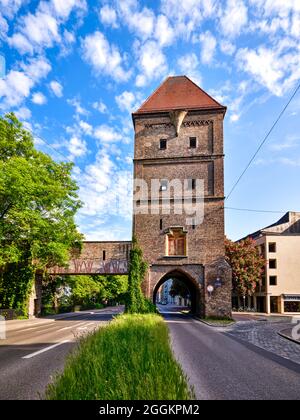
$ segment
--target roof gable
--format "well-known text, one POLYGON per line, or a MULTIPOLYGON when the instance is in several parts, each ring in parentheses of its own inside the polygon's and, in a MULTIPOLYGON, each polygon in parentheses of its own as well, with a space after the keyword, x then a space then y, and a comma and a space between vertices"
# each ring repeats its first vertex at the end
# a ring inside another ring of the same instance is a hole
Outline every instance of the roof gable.
POLYGON ((176 76, 174 77, 168 77, 158 88, 142 105, 133 115, 139 114, 157 112, 166 112, 174 110, 192 110, 205 109, 207 110, 214 109, 226 111, 226 108, 220 104, 186 76, 176 76))

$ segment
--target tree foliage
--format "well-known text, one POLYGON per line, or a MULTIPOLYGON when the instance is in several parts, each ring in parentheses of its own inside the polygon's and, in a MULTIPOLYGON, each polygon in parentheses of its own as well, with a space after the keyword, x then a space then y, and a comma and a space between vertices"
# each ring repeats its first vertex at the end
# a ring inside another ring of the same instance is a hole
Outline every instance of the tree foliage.
POLYGON ((227 239, 225 240, 226 252, 226 258, 232 269, 233 277, 233 289, 241 296, 251 295, 255 292, 257 285, 261 282, 263 273, 264 273, 265 261, 264 257, 260 254, 259 250, 256 246, 255 241, 250 238, 248 238, 239 242, 233 242, 227 239))
POLYGON ((68 261, 70 248, 81 243, 82 237, 78 232, 74 220, 74 215, 81 205, 77 195, 77 186, 71 177, 72 163, 56 163, 50 156, 35 149, 33 139, 30 133, 23 128, 21 124, 13 114, 9 114, 4 117, 0 117, 0 267, 8 263, 16 263, 28 258, 33 261, 36 267, 43 267, 56 264, 63 265, 68 261))
POLYGON ((27 271, 27 282, 24 275, 18 275, 25 267, 42 268, 53 265, 65 265, 69 259, 69 250, 76 246, 80 247, 82 236, 78 233, 74 219, 75 214, 81 205, 77 195, 77 186, 71 177, 72 164, 55 162, 50 156, 35 149, 33 137, 22 125, 12 113, 0 118, 0 291, 0 305, 8 305, 13 308, 24 303, 20 302, 28 297, 27 286, 35 273, 27 271), (23 298, 15 291, 19 288, 25 291, 23 298), (2 296, 5 288, 6 297, 2 296), (11 276, 12 269, 16 275, 11 276), (26 283, 20 286, 21 281, 26 283))
POLYGON ((57 276, 44 280, 43 289, 43 313, 65 311, 72 311, 75 306, 79 305, 84 308, 90 308, 107 303, 123 303, 124 301, 128 286, 128 279, 126 275, 110 275, 106 276, 96 275, 92 276, 84 275, 78 276, 57 276))
POLYGON ((169 294, 173 297, 177 296, 181 296, 183 298, 187 298, 190 293, 189 290, 183 281, 177 279, 173 279, 169 294))

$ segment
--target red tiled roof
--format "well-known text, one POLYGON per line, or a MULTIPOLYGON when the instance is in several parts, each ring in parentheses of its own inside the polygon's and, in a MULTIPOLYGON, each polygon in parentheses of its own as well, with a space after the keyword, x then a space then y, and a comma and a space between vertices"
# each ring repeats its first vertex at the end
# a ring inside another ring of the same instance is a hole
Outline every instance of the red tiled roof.
POLYGON ((180 110, 217 109, 225 111, 227 109, 220 104, 193 82, 187 76, 176 76, 174 77, 168 77, 158 88, 142 105, 133 115, 145 113, 159 112, 175 110, 180 110))

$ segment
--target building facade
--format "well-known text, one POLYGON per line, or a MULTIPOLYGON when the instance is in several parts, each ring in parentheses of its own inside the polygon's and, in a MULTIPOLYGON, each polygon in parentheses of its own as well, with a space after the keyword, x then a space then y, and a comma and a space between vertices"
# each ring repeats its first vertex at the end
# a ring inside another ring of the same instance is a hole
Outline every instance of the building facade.
POLYGON ((146 194, 135 188, 134 201, 133 232, 142 248, 145 260, 149 263, 149 270, 143 284, 143 290, 146 295, 155 301, 156 294, 163 282, 173 278, 178 278, 186 283, 191 293, 193 311, 204 316, 231 316, 231 270, 225 260, 224 237, 224 176, 223 121, 226 109, 185 76, 167 78, 162 84, 133 115, 135 133, 134 178, 143 181, 146 194), (203 201, 204 216, 200 223, 193 221, 183 207, 182 213, 178 212, 178 204, 182 203, 171 186, 175 180, 179 181, 185 190, 189 190, 192 202, 203 201), (201 198, 196 187, 197 180, 204 182, 204 190, 201 198), (159 187, 158 193, 152 194, 153 180, 157 180, 159 187), (169 200, 170 206, 169 213, 165 211, 165 204, 169 200))
MULTIPOLYGON (((300 313, 300 213, 293 212, 289 212, 278 221, 272 225, 258 231, 250 235, 255 241, 266 261, 265 274, 262 284, 257 290, 254 296, 247 302, 247 306, 253 307, 254 311, 265 313, 278 313, 285 314, 300 313)), ((235 303, 238 306, 244 304, 241 302, 235 303)))

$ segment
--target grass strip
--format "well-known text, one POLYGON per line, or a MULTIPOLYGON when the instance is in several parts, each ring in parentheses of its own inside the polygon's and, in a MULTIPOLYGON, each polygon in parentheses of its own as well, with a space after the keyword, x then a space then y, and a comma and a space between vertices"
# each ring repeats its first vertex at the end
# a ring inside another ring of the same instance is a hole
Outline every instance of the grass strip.
POLYGON ((180 366, 174 358, 170 346, 168 329, 161 316, 153 314, 140 315, 126 314, 117 317, 107 326, 88 336, 82 340, 77 349, 68 358, 63 373, 56 377, 54 383, 47 386, 46 399, 57 400, 188 400, 193 398, 193 394, 188 385, 187 380, 180 366))

